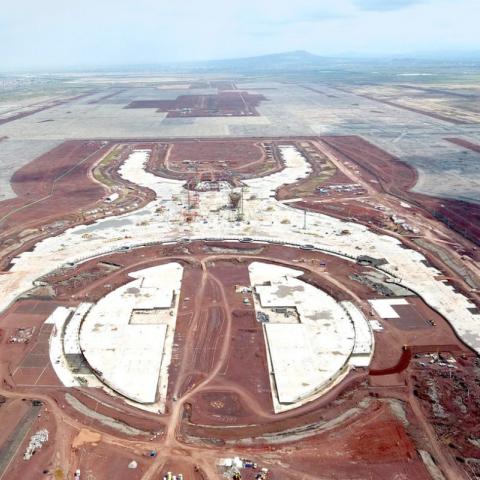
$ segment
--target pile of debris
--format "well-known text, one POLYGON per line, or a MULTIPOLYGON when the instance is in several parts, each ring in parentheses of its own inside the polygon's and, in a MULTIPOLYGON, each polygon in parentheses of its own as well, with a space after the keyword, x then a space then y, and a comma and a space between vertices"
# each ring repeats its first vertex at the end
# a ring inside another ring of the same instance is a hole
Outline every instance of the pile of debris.
POLYGON ((462 353, 442 352, 434 352, 415 355, 413 379, 415 383, 414 394, 420 401, 425 412, 439 439, 448 447, 454 458, 462 468, 466 471, 469 478, 480 478, 480 438, 478 426, 480 422, 480 360, 472 355, 462 353))
POLYGON ((250 305, 250 300, 248 295, 252 293, 252 289, 253 288, 240 285, 235 285, 235 292, 237 293, 241 293, 243 296, 243 300, 242 300, 245 305, 250 305))
POLYGON ((371 278, 365 275, 353 274, 349 277, 353 280, 369 287, 376 292, 381 295, 387 297, 391 297, 396 294, 387 286, 380 282, 376 282, 371 278))
POLYGON ((398 217, 395 215, 391 215, 391 219, 394 224, 399 226, 403 228, 404 230, 417 234, 419 233, 419 229, 408 224, 404 218, 398 217))
POLYGON ((365 189, 359 184, 331 184, 333 185, 319 186, 315 189, 319 194, 324 195, 332 192, 343 193, 351 193, 357 195, 361 195, 367 193, 365 189))
POLYGON ((28 344, 33 335, 34 331, 35 331, 35 327, 32 327, 28 328, 17 328, 14 334, 9 337, 8 342, 8 343, 27 344, 28 344))
POLYGON ((232 458, 225 458, 220 460, 219 465, 220 468, 223 472, 223 477, 234 480, 242 480, 242 474, 246 470, 253 471, 256 480, 268 480, 270 477, 268 468, 260 468, 254 461, 238 457, 234 457, 232 458))
POLYGON ((49 433, 47 429, 42 429, 35 433, 31 438, 28 446, 24 455, 24 460, 28 460, 35 454, 37 450, 41 449, 44 443, 48 442, 49 433))
POLYGON ((183 480, 184 478, 183 474, 181 473, 175 475, 171 472, 167 472, 167 474, 163 476, 163 480, 183 480))

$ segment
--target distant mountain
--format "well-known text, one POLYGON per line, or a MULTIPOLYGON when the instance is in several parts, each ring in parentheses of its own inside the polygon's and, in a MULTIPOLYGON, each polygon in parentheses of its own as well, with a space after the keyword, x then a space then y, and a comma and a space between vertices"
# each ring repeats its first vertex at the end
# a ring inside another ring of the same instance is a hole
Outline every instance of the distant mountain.
POLYGON ((216 65, 250 66, 248 67, 256 66, 260 67, 281 66, 318 65, 324 58, 303 50, 298 50, 296 51, 286 52, 256 56, 230 59, 212 60, 204 63, 216 65))
POLYGON ((280 71, 303 70, 323 66, 329 59, 301 50, 296 51, 240 58, 203 61, 199 62, 189 63, 188 66, 192 68, 197 68, 211 70, 234 71, 280 71))
POLYGON ((362 56, 352 53, 341 56, 320 56, 303 50, 285 52, 247 57, 197 61, 165 62, 141 64, 90 66, 81 66, 65 68, 56 71, 65 73, 86 72, 118 74, 125 73, 136 74, 170 73, 203 74, 201 73, 253 75, 283 74, 296 76, 300 74, 315 75, 319 74, 331 78, 341 75, 356 76, 358 81, 372 81, 372 75, 377 76, 376 81, 380 81, 380 77, 391 76, 407 71, 420 68, 424 71, 437 73, 441 70, 444 74, 449 70, 453 71, 457 69, 477 71, 480 66, 480 52, 476 51, 465 52, 421 53, 409 55, 362 56))

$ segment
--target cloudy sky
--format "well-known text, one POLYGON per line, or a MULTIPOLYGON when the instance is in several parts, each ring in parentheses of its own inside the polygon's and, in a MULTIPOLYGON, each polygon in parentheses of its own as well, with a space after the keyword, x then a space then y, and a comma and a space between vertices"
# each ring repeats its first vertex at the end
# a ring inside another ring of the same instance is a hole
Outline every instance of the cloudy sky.
POLYGON ((0 70, 46 67, 134 64, 228 58, 303 49, 321 55, 380 55, 434 52, 480 51, 480 0, 76 0, 5 0, 0 11, 0 70))

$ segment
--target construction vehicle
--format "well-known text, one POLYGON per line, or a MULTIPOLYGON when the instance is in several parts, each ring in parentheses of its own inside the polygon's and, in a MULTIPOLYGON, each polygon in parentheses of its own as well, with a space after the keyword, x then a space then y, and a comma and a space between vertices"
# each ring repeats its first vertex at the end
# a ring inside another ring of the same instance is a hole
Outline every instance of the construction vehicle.
POLYGON ((184 210, 183 213, 183 219, 184 223, 189 223, 195 220, 198 216, 197 212, 187 211, 189 210, 184 210))

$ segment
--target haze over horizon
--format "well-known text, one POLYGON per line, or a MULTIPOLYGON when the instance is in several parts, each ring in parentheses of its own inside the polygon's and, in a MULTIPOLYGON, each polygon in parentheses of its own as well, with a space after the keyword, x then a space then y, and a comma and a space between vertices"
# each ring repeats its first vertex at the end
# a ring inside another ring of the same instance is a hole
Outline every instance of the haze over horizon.
POLYGON ((202 2, 172 2, 148 0, 105 0, 101 3, 89 0, 73 4, 54 0, 39 2, 20 0, 5 7, 0 15, 0 69, 4 71, 19 69, 51 68, 79 66, 126 65, 218 59, 252 56, 294 50, 305 50, 319 55, 330 56, 357 55, 361 56, 412 55, 430 52, 449 52, 480 51, 480 39, 477 22, 480 17, 480 2, 476 0, 340 0, 333 2, 322 0, 299 0, 295 3, 284 0, 242 1, 224 2, 217 0, 206 0, 202 2))

